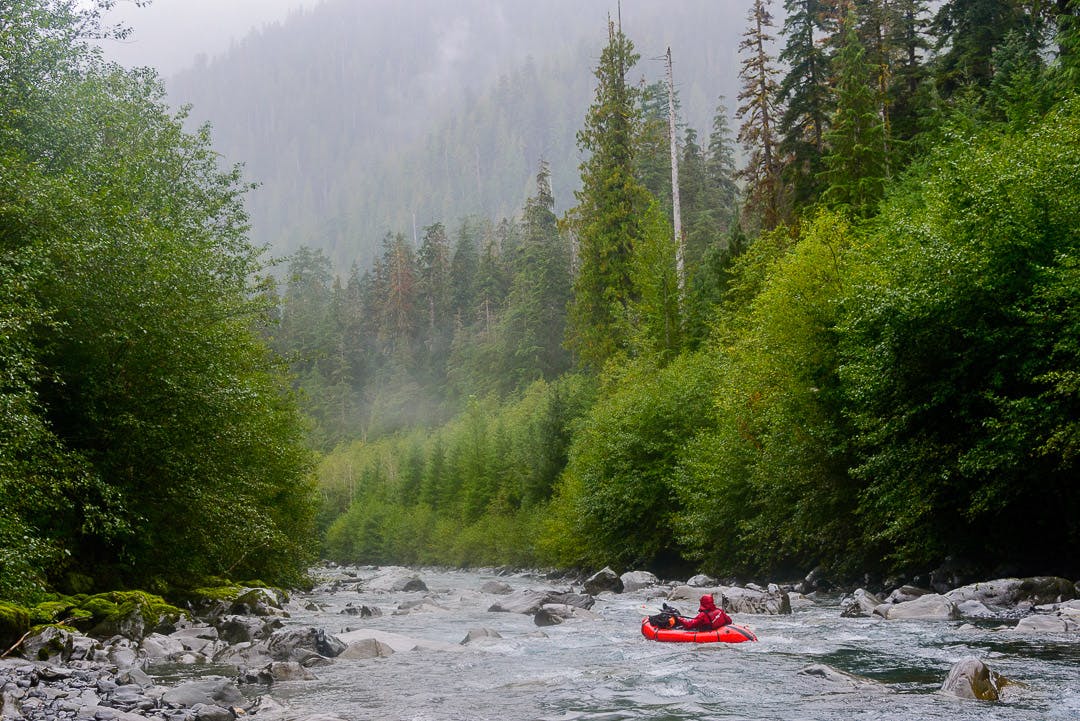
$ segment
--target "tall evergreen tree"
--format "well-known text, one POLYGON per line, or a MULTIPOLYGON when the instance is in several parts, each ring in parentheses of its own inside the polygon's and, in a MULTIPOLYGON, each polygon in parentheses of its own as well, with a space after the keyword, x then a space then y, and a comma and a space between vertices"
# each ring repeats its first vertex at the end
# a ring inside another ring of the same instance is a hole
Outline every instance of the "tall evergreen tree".
POLYGON ((784 105, 784 111, 779 123, 780 149, 788 159, 784 170, 785 182, 789 187, 793 203, 798 206, 816 198, 820 191, 821 160, 825 150, 824 137, 832 110, 832 95, 830 89, 831 66, 827 38, 835 32, 834 23, 836 0, 785 0, 786 17, 782 33, 787 39, 779 58, 789 69, 779 85, 779 99, 784 105))
POLYGON ((1025 18, 1019 0, 946 0, 937 11, 932 26, 939 55, 936 62, 936 81, 943 95, 950 96, 963 86, 969 84, 981 89, 988 88, 994 73, 992 59, 994 50, 1001 45, 1010 31, 1023 31, 1025 18))
POLYGON ((570 223, 578 241, 578 270, 570 312, 569 343, 583 364, 598 368, 619 349, 625 347, 624 313, 633 295, 630 273, 630 260, 634 244, 641 234, 640 218, 649 193, 636 181, 634 148, 638 123, 638 91, 627 82, 626 75, 638 58, 629 39, 609 20, 609 38, 595 73, 598 82, 594 101, 587 114, 584 127, 578 134, 578 147, 587 158, 581 166, 582 188, 576 194, 578 205, 570 214, 570 223))
POLYGON ((536 180, 536 195, 527 200, 522 217, 522 251, 511 289, 502 331, 505 346, 503 370, 512 386, 519 387, 539 378, 553 379, 569 368, 569 357, 562 344, 565 334, 566 308, 570 298, 569 251, 558 230, 550 181, 550 171, 546 162, 541 161, 536 180))
POLYGON ((769 49, 775 39, 768 31, 774 26, 770 9, 772 0, 754 0, 748 19, 749 25, 739 46, 739 51, 743 56, 739 76, 743 86, 738 97, 740 103, 736 115, 743 120, 738 138, 747 155, 747 162, 739 174, 746 180, 745 203, 755 222, 763 228, 771 228, 780 222, 782 214, 782 190, 780 180, 781 167, 776 124, 779 117, 777 71, 769 49))
POLYGON ((714 113, 707 149, 706 165, 713 201, 713 214, 719 228, 725 235, 734 223, 737 215, 738 187, 736 182, 735 149, 726 106, 721 97, 714 113))
POLYGON ((864 49, 857 33, 857 16, 850 10, 840 27, 845 42, 836 59, 836 110, 826 137, 829 149, 824 159, 825 170, 821 176, 827 185, 821 199, 830 205, 847 210, 859 217, 869 216, 882 196, 887 171, 885 129, 876 101, 876 94, 872 78, 873 70, 867 63, 864 49))

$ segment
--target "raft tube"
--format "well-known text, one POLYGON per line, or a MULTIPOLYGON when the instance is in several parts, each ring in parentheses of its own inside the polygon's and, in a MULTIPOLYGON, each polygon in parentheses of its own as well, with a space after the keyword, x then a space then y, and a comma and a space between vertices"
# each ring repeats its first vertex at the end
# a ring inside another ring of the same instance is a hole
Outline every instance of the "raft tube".
POLYGON ((700 631, 677 628, 659 628, 652 625, 647 617, 642 619, 641 631, 643 636, 649 639, 664 642, 679 642, 710 643, 714 642, 735 643, 758 640, 755 634, 748 628, 732 624, 727 625, 715 630, 707 631, 700 631))

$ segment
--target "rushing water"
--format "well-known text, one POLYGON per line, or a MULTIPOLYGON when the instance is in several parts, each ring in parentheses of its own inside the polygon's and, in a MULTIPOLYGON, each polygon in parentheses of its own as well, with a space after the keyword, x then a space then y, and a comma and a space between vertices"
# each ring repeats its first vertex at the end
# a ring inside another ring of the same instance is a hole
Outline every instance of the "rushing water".
MULTIPOLYGON (((454 650, 419 650, 366 660, 339 660, 314 670, 320 680, 274 684, 269 693, 303 714, 332 713, 344 719, 612 721, 623 719, 772 719, 790 721, 857 719, 1047 721, 1080 719, 1080 639, 1076 635, 1035 638, 960 622, 841 619, 837 599, 824 600, 788 616, 735 615, 735 622, 753 627, 760 641, 740 644, 670 644, 645 640, 640 634, 640 618, 659 609, 656 591, 600 596, 592 610, 602 617, 596 621, 575 620, 541 630, 528 615, 486 611, 500 597, 479 593, 480 585, 496 576, 467 572, 426 570, 420 573, 430 590, 426 593, 317 592, 295 596, 288 625, 316 625, 333 634, 351 628, 368 627, 456 645, 454 650), (1023 685, 1012 686, 1005 702, 993 703, 953 698, 937 692, 953 663, 970 656, 981 658, 996 671, 1023 685), (798 672, 811 664, 823 664, 879 682, 853 689, 798 672), (394 615, 399 603, 427 597, 441 608, 394 615), (346 604, 379 606, 383 616, 363 619, 341 614, 346 604), (458 646, 470 628, 489 628, 503 637, 458 646), (298 609, 311 600, 323 608, 317 612, 298 609)), ((537 577, 497 578, 518 589, 552 587, 537 577)), ((375 570, 359 570, 359 581, 372 576, 375 570)))

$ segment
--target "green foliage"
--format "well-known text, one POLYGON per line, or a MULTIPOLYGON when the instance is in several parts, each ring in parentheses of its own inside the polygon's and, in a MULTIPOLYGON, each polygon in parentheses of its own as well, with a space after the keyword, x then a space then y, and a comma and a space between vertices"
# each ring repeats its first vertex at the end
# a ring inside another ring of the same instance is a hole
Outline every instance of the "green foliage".
POLYGON ((558 475, 565 467, 572 426, 591 401, 590 383, 584 377, 566 376, 556 383, 535 382, 515 401, 502 405, 473 398, 461 414, 433 433, 418 431, 350 445, 326 456, 318 473, 326 523, 326 553, 332 559, 344 562, 476 565, 502 563, 537 563, 535 541, 558 475))
POLYGON ((75 11, 69 2, 19 0, 0 11, 0 76, 5 108, 0 117, 0 322, 5 338, 0 360, 6 380, 0 393, 0 412, 5 430, 0 444, 0 496, 6 515, 0 526, 0 593, 32 600, 46 583, 63 584, 70 571, 89 572, 95 584, 164 586, 214 572, 239 571, 297 580, 312 557, 310 490, 305 480, 311 459, 302 445, 300 422, 278 366, 253 331, 263 312, 249 284, 259 270, 258 251, 246 240, 245 191, 237 170, 221 171, 207 132, 184 133, 184 113, 173 117, 165 108, 160 82, 149 71, 126 71, 103 64, 81 38, 99 31, 96 10, 75 11))
POLYGON ((1000 138, 984 133, 942 154, 926 175, 912 181, 889 205, 859 256, 863 267, 843 329, 842 376, 855 427, 860 461, 855 471, 866 485, 859 508, 874 539, 888 544, 897 563, 922 564, 948 551, 1025 562, 1034 557, 1053 558, 1077 538, 1077 498, 1072 480, 1071 439, 1075 431, 1076 387, 1070 379, 1077 360, 1075 339, 1075 269, 1078 250, 1076 180, 1080 173, 1078 105, 1073 100, 1027 135, 1000 138), (1019 517, 1036 532, 1019 536, 999 532, 1019 517))
POLYGON ((705 355, 690 354, 680 356, 661 369, 649 359, 641 359, 618 370, 607 382, 607 387, 574 436, 566 479, 560 486, 556 509, 565 514, 558 525, 549 527, 541 545, 554 559, 595 566, 609 564, 621 567, 679 563, 679 550, 672 538, 672 521, 682 507, 675 481, 680 449, 697 431, 712 424, 711 391, 715 378, 705 355))
POLYGON ((718 381, 713 390, 718 420, 688 443, 683 453, 683 477, 678 485, 683 510, 676 522, 679 537, 693 557, 714 573, 778 568, 790 563, 803 565, 822 560, 834 564, 843 560, 854 530, 849 523, 853 503, 844 461, 844 427, 838 399, 834 332, 843 280, 843 257, 852 235, 844 220, 832 214, 822 214, 806 226, 794 246, 784 232, 771 235, 782 242, 768 245, 763 238, 739 263, 740 287, 758 288, 740 317, 730 319, 726 343, 713 349, 718 381))
POLYGON ((5 651, 25 633, 30 629, 30 614, 25 608, 0 601, 0 645, 5 651))

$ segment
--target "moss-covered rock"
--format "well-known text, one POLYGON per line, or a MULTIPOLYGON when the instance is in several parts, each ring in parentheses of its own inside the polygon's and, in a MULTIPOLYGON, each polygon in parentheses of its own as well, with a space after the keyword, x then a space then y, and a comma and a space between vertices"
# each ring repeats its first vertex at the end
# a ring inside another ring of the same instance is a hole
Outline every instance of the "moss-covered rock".
POLYGON ((0 653, 4 652, 15 643, 31 628, 30 615, 27 609, 11 604, 0 602, 0 653))
POLYGON ((96 637, 106 637, 118 635, 137 641, 158 628, 165 630, 174 626, 188 613, 164 601, 161 597, 140 591, 113 591, 84 598, 72 611, 80 617, 72 622, 79 628, 96 637))
POLYGON ((288 599, 288 594, 283 590, 262 585, 256 586, 229 584, 225 585, 203 587, 184 592, 182 596, 186 604, 196 616, 213 618, 224 615, 256 615, 260 616, 283 615, 282 606, 288 599))

